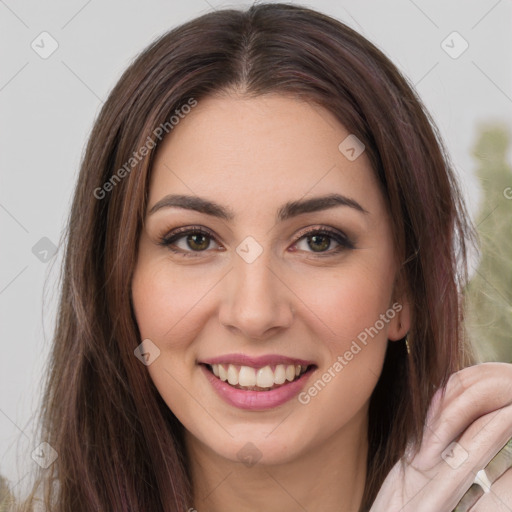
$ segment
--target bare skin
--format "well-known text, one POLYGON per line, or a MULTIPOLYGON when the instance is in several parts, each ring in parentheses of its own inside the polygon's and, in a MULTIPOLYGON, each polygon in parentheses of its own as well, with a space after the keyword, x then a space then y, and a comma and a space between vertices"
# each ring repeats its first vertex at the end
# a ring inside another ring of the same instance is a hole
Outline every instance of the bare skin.
POLYGON ((387 477, 370 512, 381 512, 389 510, 399 510, 403 512, 451 512, 462 498, 461 506, 457 508, 457 512, 507 512, 512 510, 512 475, 510 449, 504 464, 493 458, 512 436, 512 365, 503 363, 485 363, 467 368, 451 376, 445 394, 438 392, 430 408, 421 450, 414 458, 406 458, 406 465, 397 464, 387 477), (479 487, 467 492, 479 471, 485 467, 492 484, 486 493, 479 487))
MULTIPOLYGON (((269 512, 303 510, 358 511, 366 477, 368 402, 382 368, 387 343, 403 338, 410 327, 409 304, 397 287, 398 267, 387 208, 365 153, 350 162, 337 147, 350 133, 325 109, 275 94, 249 99, 234 94, 205 99, 177 125, 159 149, 152 173, 147 210, 132 287, 134 308, 142 339, 151 339, 161 354, 147 369, 163 399, 186 428, 186 442, 194 488, 194 508, 201 512, 265 510, 269 512), (295 398, 267 410, 243 410, 228 403, 215 392, 199 363, 207 358, 235 353, 253 356, 276 354, 313 361, 316 369, 309 375, 305 390, 328 372, 331 380, 305 404, 295 398), (152 213, 152 208, 169 194, 184 194, 214 201, 233 213, 233 219, 221 219, 209 214, 176 207, 163 207, 152 213), (335 193, 342 195, 353 203, 276 220, 277 211, 286 203, 335 193), (347 353, 364 330, 374 325, 398 303, 400 309, 386 316, 381 329, 333 375, 333 364, 347 353), (250 236, 262 252, 249 264, 237 250, 250 236), (252 446, 259 460, 250 467, 239 460, 240 449, 252 446), (158 243, 183 226, 197 232, 195 240, 182 233, 166 246, 158 243), (332 237, 305 232, 328 228, 342 235, 341 242, 332 237), (197 227, 209 232, 202 239, 197 227)), ((381 500, 391 500, 396 483, 391 482, 381 500)))

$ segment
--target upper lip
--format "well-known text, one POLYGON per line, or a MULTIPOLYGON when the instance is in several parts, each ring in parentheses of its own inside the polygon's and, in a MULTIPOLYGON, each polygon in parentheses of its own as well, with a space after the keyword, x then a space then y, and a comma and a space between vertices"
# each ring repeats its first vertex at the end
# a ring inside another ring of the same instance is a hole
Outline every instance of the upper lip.
POLYGON ((228 364, 241 365, 259 368, 261 367, 281 364, 290 365, 296 365, 307 366, 314 365, 315 362, 283 355, 270 354, 259 356, 250 356, 243 354, 228 354, 219 356, 198 361, 201 363, 212 365, 213 364, 228 364))

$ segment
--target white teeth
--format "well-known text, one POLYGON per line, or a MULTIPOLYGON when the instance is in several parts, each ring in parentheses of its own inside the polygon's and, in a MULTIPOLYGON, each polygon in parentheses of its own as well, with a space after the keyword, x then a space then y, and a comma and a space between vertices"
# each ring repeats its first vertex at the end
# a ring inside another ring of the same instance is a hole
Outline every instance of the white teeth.
POLYGON ((259 369, 256 375, 256 380, 257 386, 264 388, 271 388, 274 384, 274 373, 269 365, 264 367, 259 369))
POLYGON ((250 387, 271 388, 275 385, 281 385, 288 381, 292 381, 299 377, 307 368, 300 365, 286 365, 280 364, 276 365, 274 372, 270 365, 257 369, 245 365, 240 366, 231 364, 227 365, 219 364, 211 364, 212 373, 221 380, 234 386, 239 385, 243 387, 250 387))
MULTIPOLYGON (((214 369, 216 367, 218 369, 219 377, 222 381, 227 381, 227 372, 224 367, 223 365, 217 364, 216 365, 212 365, 212 369, 214 369)), ((215 375, 215 370, 213 370, 214 372, 215 375)))
POLYGON ((292 365, 288 365, 286 368, 286 379, 289 381, 293 381, 295 377, 295 367, 292 365))
POLYGON ((281 364, 276 366, 274 374, 274 382, 277 384, 283 384, 286 380, 286 375, 285 366, 281 364))
POLYGON ((241 366, 238 379, 239 386, 255 386, 257 382, 256 372, 254 368, 246 366, 241 366))
POLYGON ((238 383, 238 377, 239 373, 236 368, 232 365, 230 364, 228 368, 227 375, 227 379, 230 385, 237 385, 238 383))

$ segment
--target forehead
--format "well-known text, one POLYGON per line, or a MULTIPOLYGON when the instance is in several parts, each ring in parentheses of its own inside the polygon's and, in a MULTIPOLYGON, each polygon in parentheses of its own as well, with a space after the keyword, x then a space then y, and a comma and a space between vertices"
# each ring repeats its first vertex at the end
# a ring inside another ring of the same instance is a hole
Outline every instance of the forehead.
MULTIPOLYGON (((347 158, 346 147, 353 145, 353 135, 327 110, 315 104, 275 94, 269 94, 253 98, 231 95, 211 97, 200 100, 195 108, 180 120, 160 146, 153 166, 150 187, 150 206, 167 193, 178 193, 204 195, 235 205, 234 210, 252 205, 262 207, 267 201, 297 199, 306 195, 320 195, 336 192, 367 199, 379 208, 380 192, 373 171, 364 151, 356 158, 347 158)), ((347 155, 353 157, 353 152, 347 155)))

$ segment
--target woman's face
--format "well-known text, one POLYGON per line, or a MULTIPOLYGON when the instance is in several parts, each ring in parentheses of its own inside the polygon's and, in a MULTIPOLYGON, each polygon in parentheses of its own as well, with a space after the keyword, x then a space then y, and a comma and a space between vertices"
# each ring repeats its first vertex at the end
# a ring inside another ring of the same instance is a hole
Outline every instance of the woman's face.
POLYGON ((174 129, 159 149, 152 171, 147 212, 132 287, 134 311, 146 351, 153 353, 146 368, 163 399, 185 427, 189 443, 229 460, 255 459, 271 464, 290 461, 338 436, 365 436, 368 400, 381 373, 387 342, 403 337, 408 327, 408 307, 395 291, 397 268, 390 222, 383 197, 366 155, 346 130, 326 109, 275 94, 250 99, 227 96, 203 99, 174 129))

